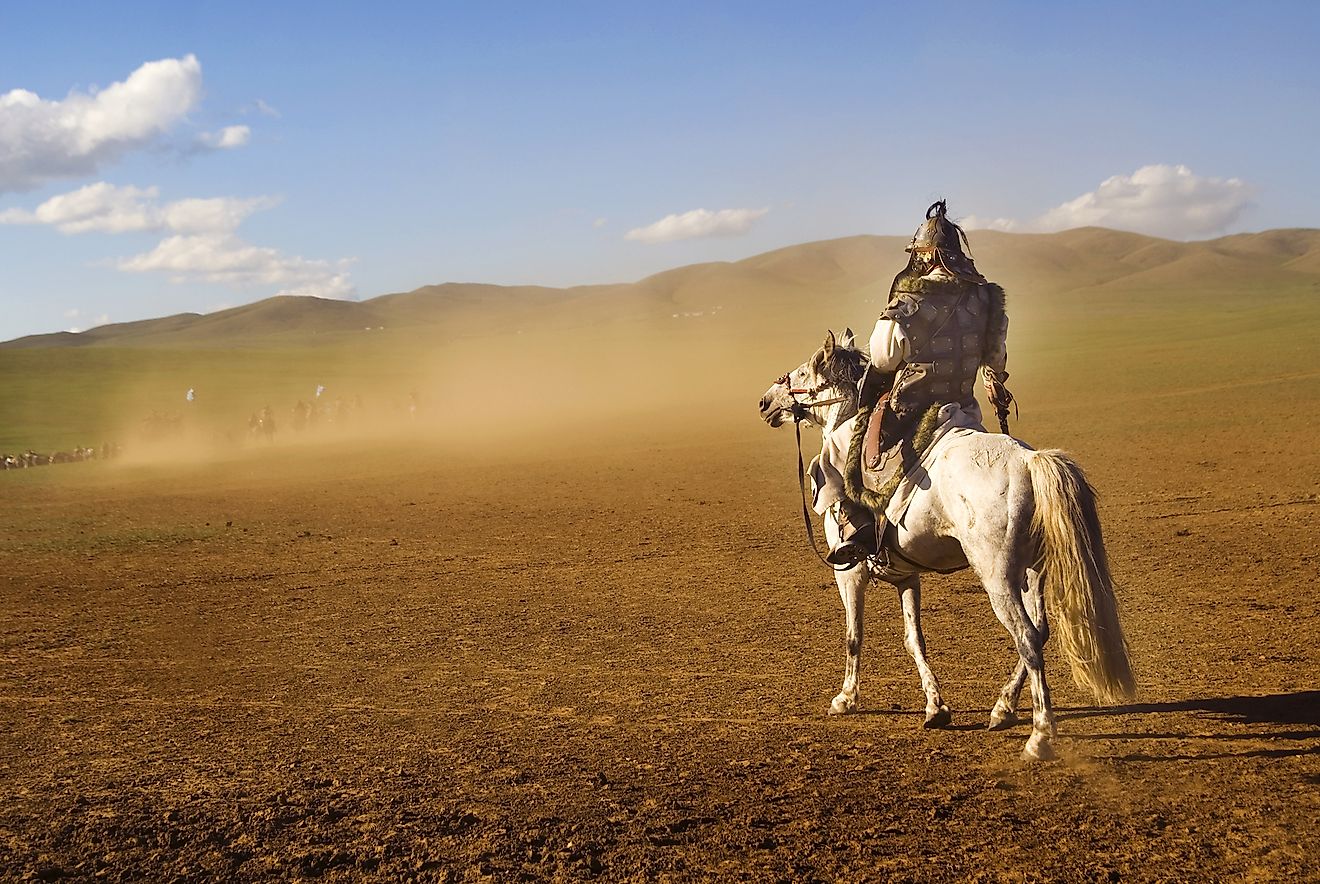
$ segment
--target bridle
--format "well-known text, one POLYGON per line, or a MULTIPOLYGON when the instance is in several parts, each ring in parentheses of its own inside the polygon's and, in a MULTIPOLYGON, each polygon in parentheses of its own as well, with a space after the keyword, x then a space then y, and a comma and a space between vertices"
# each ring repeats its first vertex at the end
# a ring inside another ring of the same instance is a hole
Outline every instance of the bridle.
POLYGON ((848 396, 839 396, 828 399, 817 400, 813 399, 803 402, 799 402, 796 397, 800 395, 813 397, 833 387, 832 383, 828 381, 823 381, 814 388, 797 388, 789 386, 791 378, 791 371, 777 379, 776 383, 781 385, 788 386, 788 392, 793 401, 789 409, 790 413, 793 417, 795 424, 807 418, 808 409, 836 404, 849 400, 848 396))
MULTIPOLYGON (((799 403, 796 397, 800 395, 814 397, 835 385, 827 381, 823 381, 813 389, 789 387, 788 391, 793 401, 789 410, 793 420, 797 453, 797 469, 804 525, 810 547, 818 559, 834 571, 839 572, 851 570, 857 563, 841 566, 832 563, 820 551, 817 544, 807 502, 806 478, 802 452, 800 428, 801 422, 808 418, 808 409, 835 404, 849 400, 849 396, 839 396, 829 399, 813 399, 799 403)), ((777 380, 777 384, 789 386, 791 372, 783 375, 777 380)))

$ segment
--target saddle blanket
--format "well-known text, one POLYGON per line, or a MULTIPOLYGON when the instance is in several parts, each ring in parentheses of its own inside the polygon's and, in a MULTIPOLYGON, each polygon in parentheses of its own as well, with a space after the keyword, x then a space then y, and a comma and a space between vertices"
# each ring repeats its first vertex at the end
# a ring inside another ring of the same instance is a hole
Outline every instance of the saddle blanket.
MULTIPOLYGON (((939 457, 943 443, 953 434, 984 432, 979 406, 964 407, 956 403, 947 403, 937 414, 938 426, 925 453, 903 476, 885 508, 885 516, 891 523, 898 524, 917 491, 929 486, 927 468, 939 457)), ((812 460, 809 469, 812 485, 814 511, 821 515, 845 495, 843 473, 854 434, 856 417, 841 424, 823 438, 821 454, 812 460)), ((863 484, 874 492, 884 486, 901 464, 901 457, 891 457, 877 470, 863 470, 863 484)))

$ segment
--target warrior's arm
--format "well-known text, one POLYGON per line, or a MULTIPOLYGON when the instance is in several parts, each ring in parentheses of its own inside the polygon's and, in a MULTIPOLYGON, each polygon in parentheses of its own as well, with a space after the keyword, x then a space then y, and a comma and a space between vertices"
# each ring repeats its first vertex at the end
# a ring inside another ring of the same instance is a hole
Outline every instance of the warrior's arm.
POLYGON ((911 349, 910 340, 899 324, 883 316, 877 321, 869 342, 870 363, 859 385, 859 403, 861 407, 873 407, 881 396, 892 388, 897 370, 906 361, 911 349))
POLYGON ((869 342, 870 364, 880 371, 891 373, 897 370, 909 355, 911 347, 910 340, 899 324, 882 316, 876 323, 869 342))
POLYGON ((1008 325, 1008 318, 1005 310, 1003 291, 997 286, 990 286, 992 302, 985 344, 982 356, 982 364, 991 369, 1001 382, 1007 379, 1006 363, 1007 359, 1006 344, 1008 325))
POLYGON ((985 369, 984 381, 987 398, 994 407, 1003 433, 1008 434, 1007 415, 1014 398, 1005 385, 1008 375, 1006 368, 1006 342, 1008 319, 1004 304, 1004 296, 1002 288, 992 285, 990 289, 992 301, 985 345, 982 356, 982 363, 985 369))

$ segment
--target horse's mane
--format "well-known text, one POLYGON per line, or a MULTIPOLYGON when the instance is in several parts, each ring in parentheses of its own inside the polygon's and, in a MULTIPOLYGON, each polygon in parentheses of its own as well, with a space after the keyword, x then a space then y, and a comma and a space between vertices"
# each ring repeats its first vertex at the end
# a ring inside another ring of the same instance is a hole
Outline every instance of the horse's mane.
POLYGON ((827 355, 825 348, 821 348, 813 355, 810 365, 817 375, 837 389, 844 392, 855 391, 870 360, 866 351, 852 347, 844 347, 836 344, 827 355))

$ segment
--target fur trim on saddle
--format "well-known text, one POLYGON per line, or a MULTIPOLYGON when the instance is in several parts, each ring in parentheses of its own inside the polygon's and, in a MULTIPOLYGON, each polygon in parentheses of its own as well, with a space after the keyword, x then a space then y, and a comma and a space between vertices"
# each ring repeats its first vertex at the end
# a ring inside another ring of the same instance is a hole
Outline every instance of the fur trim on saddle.
POLYGON ((862 455, 866 433, 874 408, 870 407, 859 410, 855 423, 843 477, 846 496, 851 500, 869 508, 878 516, 883 516, 891 499, 909 470, 926 453, 940 426, 939 413, 943 404, 934 402, 922 415, 913 431, 896 444, 902 453, 901 462, 877 492, 865 486, 862 473, 862 455))

